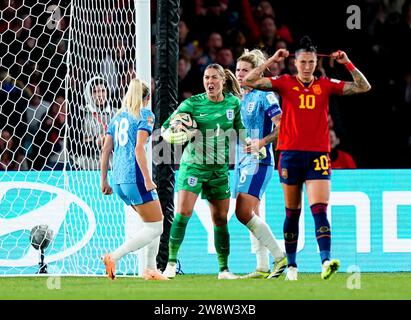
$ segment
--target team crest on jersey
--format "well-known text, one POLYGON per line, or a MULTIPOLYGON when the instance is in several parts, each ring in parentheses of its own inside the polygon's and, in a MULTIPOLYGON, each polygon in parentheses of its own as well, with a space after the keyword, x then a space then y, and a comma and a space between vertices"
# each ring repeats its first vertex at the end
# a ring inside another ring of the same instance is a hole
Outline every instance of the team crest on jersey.
POLYGON ((281 175, 283 179, 287 179, 288 177, 288 170, 284 168, 281 170, 281 175))
POLYGON ((247 113, 251 114, 253 111, 255 107, 255 102, 250 102, 249 104, 248 102, 246 109, 247 109, 247 113))
POLYGON ((276 95, 275 97, 274 93, 270 93, 266 95, 266 97, 268 101, 270 104, 271 105, 275 104, 277 102, 276 95))
POLYGON ((320 94, 322 93, 321 86, 317 84, 312 87, 314 94, 318 95, 322 95, 320 94))
POLYGON ((147 119, 148 124, 151 126, 154 124, 154 120, 153 117, 149 116, 147 119))
POLYGON ((196 186, 197 182, 198 182, 198 178, 196 177, 190 176, 187 181, 189 186, 193 187, 196 186))
POLYGON ((234 119, 234 111, 233 109, 229 109, 227 110, 226 111, 226 115, 228 120, 230 120, 230 121, 234 119))

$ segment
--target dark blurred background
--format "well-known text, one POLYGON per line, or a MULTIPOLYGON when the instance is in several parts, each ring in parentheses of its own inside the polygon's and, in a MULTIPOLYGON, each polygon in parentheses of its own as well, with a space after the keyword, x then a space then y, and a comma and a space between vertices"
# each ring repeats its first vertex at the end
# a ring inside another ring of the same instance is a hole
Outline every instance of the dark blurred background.
MULTIPOLYGON (((319 53, 328 54, 337 49, 345 50, 352 61, 371 83, 372 89, 369 93, 346 97, 334 97, 330 104, 330 124, 340 141, 337 148, 352 154, 358 168, 411 168, 411 0, 314 1, 246 0, 180 0, 178 80, 178 102, 203 91, 202 74, 206 65, 216 62, 235 72, 235 60, 247 49, 259 48, 271 56, 279 47, 294 51, 302 36, 309 35, 317 46, 319 53), (347 23, 353 13, 347 13, 347 8, 353 5, 360 10, 360 29, 349 30, 347 23)), ((88 47, 87 59, 94 63, 86 68, 79 65, 70 70, 71 76, 70 91, 81 95, 76 99, 66 96, 64 81, 67 72, 66 55, 68 51, 71 1, 65 0, 12 0, 0 2, 1 15, 0 24, 0 83, 0 170, 39 170, 54 168, 64 149, 64 127, 72 114, 66 112, 66 100, 77 101, 78 106, 85 103, 79 83, 91 75, 103 73, 105 60, 116 67, 119 77, 113 80, 114 84, 124 89, 134 75, 134 0, 105 0, 87 5, 99 6, 93 19, 86 19, 87 24, 94 24, 99 31, 94 32, 99 41, 88 47), (48 28, 50 15, 58 12, 61 17, 54 27, 48 28), (36 165, 39 152, 43 161, 36 165), (40 151, 32 146, 43 146, 40 151), (107 54, 100 57, 96 52, 107 54), (127 37, 117 39, 120 34, 127 37)), ((345 80, 352 80, 350 75, 342 65, 335 65, 327 58, 319 59, 318 74, 345 80)), ((151 0, 152 74, 154 78, 156 60, 156 25, 157 0, 151 0)), ((291 58, 280 65, 272 65, 270 76, 296 72, 291 58)), ((116 101, 120 101, 124 91, 116 90, 116 101)), ((73 30, 74 34, 84 35, 84 30, 73 30)), ((152 81, 154 100, 155 96, 154 80, 152 81)))
MULTIPOLYGON (((303 35, 309 35, 318 48, 318 52, 328 54, 337 49, 346 51, 350 59, 367 78, 372 85, 372 90, 365 94, 346 97, 336 97, 331 101, 330 110, 334 129, 341 142, 338 147, 352 154, 359 168, 411 168, 411 2, 411 1, 388 1, 378 0, 356 1, 309 1, 208 0, 198 1, 181 0, 179 84, 180 99, 202 91, 201 82, 201 75, 204 65, 212 61, 220 63, 234 70, 235 60, 245 49, 259 48, 271 55, 279 48, 284 47, 293 51, 303 35), (357 5, 360 11, 360 29, 350 30, 347 26, 347 21, 353 12, 347 13, 347 8, 351 5, 357 5)), ((340 65, 332 65, 328 59, 320 59, 321 74, 345 80, 351 80, 350 74, 340 65)), ((285 65, 272 68, 273 74, 292 73, 293 69, 285 65)))

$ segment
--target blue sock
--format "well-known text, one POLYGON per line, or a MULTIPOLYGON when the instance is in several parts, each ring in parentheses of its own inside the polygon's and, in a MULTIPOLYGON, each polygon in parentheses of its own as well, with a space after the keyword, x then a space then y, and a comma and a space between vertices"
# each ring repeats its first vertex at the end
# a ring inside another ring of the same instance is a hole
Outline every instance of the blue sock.
POLYGON ((286 208, 286 217, 284 222, 283 229, 285 244, 286 253, 288 262, 288 266, 297 267, 296 260, 296 256, 298 240, 299 230, 299 220, 301 209, 292 209, 286 208))
POLYGON ((316 237, 320 252, 321 261, 322 263, 326 260, 330 260, 331 238, 331 234, 330 225, 327 218, 327 204, 322 203, 313 204, 310 208, 314 218, 315 226, 315 231, 316 237))

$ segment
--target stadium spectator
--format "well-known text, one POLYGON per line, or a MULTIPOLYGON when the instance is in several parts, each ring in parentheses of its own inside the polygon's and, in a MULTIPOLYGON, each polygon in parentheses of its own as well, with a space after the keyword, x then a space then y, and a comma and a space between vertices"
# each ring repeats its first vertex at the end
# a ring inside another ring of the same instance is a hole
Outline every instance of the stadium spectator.
POLYGON ((191 63, 188 57, 181 54, 180 54, 178 62, 178 101, 180 102, 192 96, 191 88, 190 87, 191 83, 190 81, 186 81, 187 77, 188 74, 191 69, 191 63))
POLYGON ((281 70, 281 74, 287 74, 293 76, 295 76, 297 73, 297 69, 295 65, 295 57, 288 57, 288 58, 284 60, 285 64, 285 68, 281 70))
POLYGON ((169 280, 157 271, 156 258, 159 248, 160 236, 163 231, 163 216, 155 185, 149 172, 145 147, 153 129, 155 115, 147 108, 150 98, 149 87, 138 79, 133 79, 126 94, 123 106, 109 124, 101 157, 101 190, 104 195, 111 195, 113 191, 128 205, 130 205, 143 220, 143 228, 139 230, 135 237, 125 242, 113 252, 104 255, 103 259, 109 279, 115 279, 116 262, 129 253, 146 247, 146 267, 142 276, 147 280, 169 280), (107 179, 110 155, 114 150, 113 177, 112 188, 107 179))
POLYGON ((271 144, 276 141, 281 118, 281 111, 277 96, 272 92, 266 92, 248 88, 243 82, 244 77, 254 68, 264 63, 266 59, 263 53, 259 50, 246 51, 237 59, 236 72, 236 77, 243 91, 241 103, 241 115, 244 125, 247 130, 247 136, 251 137, 250 150, 243 150, 240 145, 237 147, 233 197, 237 199, 235 212, 238 220, 250 230, 251 243, 256 255, 257 264, 255 271, 248 274, 243 278, 276 278, 283 272, 287 265, 287 259, 266 222, 260 218, 259 211, 260 201, 273 174, 274 168, 274 157, 272 151, 271 144), (274 259, 274 270, 270 275, 269 256, 269 250, 274 259), (257 156, 261 148, 264 148, 266 156, 262 159, 257 156))
POLYGON ((49 108, 47 114, 42 119, 39 131, 38 131, 33 140, 29 155, 32 169, 37 170, 45 170, 62 169, 63 166, 66 159, 65 156, 64 143, 66 118, 67 114, 66 109, 66 102, 63 95, 58 95, 49 108))
POLYGON ((71 136, 73 160, 76 166, 82 169, 91 170, 98 170, 100 166, 99 162, 100 158, 100 154, 108 124, 114 115, 116 111, 110 104, 108 99, 109 93, 107 82, 104 78, 97 76, 88 81, 84 93, 87 104, 81 108, 75 108, 75 112, 70 115, 70 124, 71 136))
POLYGON ((266 16, 270 16, 275 17, 274 9, 269 1, 266 1, 262 0, 264 1, 259 1, 258 5, 254 8, 254 15, 257 20, 261 19, 266 16))
POLYGON ((344 151, 337 148, 337 147, 340 143, 340 140, 333 129, 329 129, 330 137, 330 144, 331 150, 330 154, 331 166, 332 169, 353 169, 357 168, 356 164, 352 156, 348 153, 344 151))
POLYGON ((104 78, 107 79, 108 85, 107 89, 108 89, 110 93, 109 98, 112 102, 113 106, 117 109, 121 106, 123 84, 121 76, 129 73, 129 68, 134 62, 134 58, 130 57, 130 50, 128 42, 126 39, 120 39, 114 40, 110 38, 114 43, 113 49, 109 50, 101 64, 101 72, 104 78))
POLYGON ((185 21, 181 20, 180 19, 179 26, 179 47, 180 53, 187 55, 192 59, 195 60, 199 58, 199 53, 200 55, 201 51, 199 47, 199 42, 197 39, 193 39, 192 33, 190 31, 185 21))
POLYGON ((283 49, 279 50, 262 65, 252 70, 244 80, 246 85, 258 89, 269 91, 273 90, 279 93, 282 99, 282 107, 283 111, 277 147, 281 152, 278 168, 284 195, 286 216, 284 224, 284 237, 288 263, 287 280, 298 280, 296 257, 298 238, 298 226, 301 209, 303 184, 305 183, 308 199, 315 224, 316 236, 320 252, 322 267, 321 277, 328 280, 339 267, 339 261, 330 257, 331 243, 331 234, 330 227, 327 217, 327 209, 330 193, 330 179, 331 173, 329 157, 330 148, 329 137, 328 112, 329 97, 333 94, 350 95, 368 91, 371 87, 364 75, 358 70, 348 58, 346 53, 342 51, 332 52, 331 58, 344 65, 353 77, 354 82, 349 82, 331 79, 323 77, 319 78, 314 77, 317 61, 316 49, 309 38, 305 36, 301 39, 300 46, 296 52, 296 67, 298 71, 296 76, 285 75, 275 78, 259 78, 262 73, 273 61, 280 62, 289 56, 289 52, 283 49))
POLYGON ((196 22, 194 27, 197 34, 206 34, 210 32, 216 32, 221 33, 226 31, 230 29, 231 25, 232 18, 230 16, 230 12, 228 9, 228 0, 195 0, 195 6, 194 11, 196 22), (208 22, 212 21, 212 23, 208 22))
POLYGON ((253 16, 253 9, 250 3, 250 0, 240 0, 239 12, 240 16, 239 21, 241 27, 244 31, 247 41, 247 45, 253 45, 258 42, 260 35, 260 29, 253 16))
POLYGON ((7 130, 3 129, 0 134, 0 170, 7 170, 11 163, 13 156, 12 143, 13 145, 11 133, 7 130))
POLYGON ((0 118, 0 129, 4 128, 8 128, 13 137, 17 139, 19 145, 21 143, 26 131, 26 122, 22 121, 22 116, 28 104, 31 94, 30 90, 28 90, 26 85, 22 81, 18 81, 10 75, 7 71, 0 69, 0 81, 1 85, 0 92, 1 109, 0 118))
POLYGON ((33 93, 30 100, 29 105, 24 114, 24 120, 27 124, 27 130, 26 134, 24 138, 24 146, 29 150, 34 137, 40 128, 41 122, 44 117, 48 111, 50 106, 50 102, 45 100, 39 86, 32 86, 33 93))
POLYGON ((260 28, 261 32, 259 41, 258 46, 261 50, 265 52, 269 55, 273 55, 276 51, 276 43, 279 39, 277 32, 277 26, 276 26, 274 18, 271 16, 266 16, 261 20, 260 24, 260 28))
POLYGON ((205 50, 202 56, 197 60, 197 64, 199 67, 200 72, 204 72, 205 68, 210 64, 215 62, 216 61, 216 57, 219 49, 223 47, 223 40, 221 35, 217 32, 212 32, 209 36, 207 41, 206 43, 205 50))
POLYGON ((1 154, 4 150, 8 149, 11 138, 11 135, 9 131, 5 129, 2 129, 0 133, 0 152, 1 154))
MULTIPOLYGON (((11 134, 7 132, 4 138, 7 139, 8 136, 7 150, 1 151, 2 147, 0 145, 0 170, 17 171, 25 171, 29 169, 29 167, 25 152, 24 152, 22 147, 19 144, 19 140, 16 138, 9 135, 11 134)), ((5 130, 2 132, 6 132, 5 130)))
POLYGON ((230 132, 234 129, 238 135, 244 127, 241 120, 240 109, 240 87, 234 75, 230 70, 224 69, 218 64, 210 64, 204 71, 203 84, 206 92, 192 97, 183 101, 178 108, 165 122, 162 126, 162 135, 165 140, 171 143, 185 143, 188 139, 187 134, 182 131, 175 132, 170 130, 170 119, 181 113, 190 113, 198 124, 199 138, 189 142, 181 159, 177 185, 178 193, 177 213, 172 224, 169 243, 169 259, 163 274, 170 278, 174 278, 176 274, 177 255, 184 236, 187 225, 192 215, 194 206, 200 193, 202 197, 208 200, 214 227, 214 241, 218 259, 219 269, 218 279, 233 279, 238 278, 228 270, 228 260, 230 244, 227 223, 227 218, 230 200, 229 167, 229 140, 225 132, 230 132), (210 136, 210 130, 216 130, 216 135, 210 136), (218 150, 216 146, 224 146, 224 151, 218 150))
POLYGON ((244 51, 246 49, 247 39, 243 31, 239 29, 232 29, 234 30, 230 30, 227 34, 227 44, 232 50, 234 58, 235 57, 239 57, 244 51))
POLYGON ((192 66, 191 62, 187 56, 183 54, 180 54, 178 62, 178 99, 179 103, 195 94, 200 93, 202 89, 202 85, 199 80, 198 74, 200 73, 196 66, 192 66))
POLYGON ((232 51, 228 48, 227 47, 223 47, 219 49, 216 56, 216 63, 220 64, 224 69, 228 69, 234 73, 235 65, 234 59, 232 51))
POLYGON ((272 23, 274 23, 276 31, 276 38, 281 39, 285 41, 289 44, 293 44, 293 38, 289 29, 286 25, 279 23, 280 18, 276 16, 274 9, 269 1, 260 1, 256 6, 252 7, 249 0, 241 0, 240 10, 240 22, 241 26, 247 33, 247 38, 248 44, 256 44, 261 41, 262 32, 268 32, 262 29, 265 29, 269 26, 273 27, 272 23), (271 17, 271 21, 267 21, 264 25, 260 25, 261 22, 267 18, 267 17, 271 17))
POLYGON ((293 44, 293 38, 289 29, 285 24, 279 23, 280 17, 277 16, 273 7, 269 1, 260 1, 260 3, 259 3, 254 11, 255 20, 260 21, 265 17, 270 16, 274 18, 276 26, 277 26, 277 34, 279 39, 283 39, 285 41, 289 44, 293 44))
MULTIPOLYGON (((17 132, 14 127, 5 122, 0 128, 0 170, 6 170, 10 171, 13 170, 24 171, 29 169, 25 150, 22 144, 22 140, 12 132, 17 132)), ((24 121, 21 122, 25 123, 24 121)))

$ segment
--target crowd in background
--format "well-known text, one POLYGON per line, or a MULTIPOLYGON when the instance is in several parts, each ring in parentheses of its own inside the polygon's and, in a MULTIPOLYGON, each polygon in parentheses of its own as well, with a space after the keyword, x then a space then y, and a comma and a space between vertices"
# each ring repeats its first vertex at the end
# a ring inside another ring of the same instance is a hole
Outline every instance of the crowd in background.
MULTIPOLYGON (((352 154, 358 168, 411 168, 411 160, 411 62, 411 0, 366 0, 358 2, 361 12, 361 30, 349 30, 346 24, 347 15, 345 1, 330 5, 326 2, 305 3, 258 0, 181 0, 179 30, 178 101, 203 91, 202 76, 205 67, 210 63, 215 62, 234 71, 236 58, 246 49, 259 48, 269 55, 281 47, 293 51, 302 35, 309 35, 317 45, 320 53, 329 53, 337 49, 345 50, 351 59, 367 77, 374 89, 362 96, 335 98, 331 101, 330 110, 333 132, 338 140, 337 148, 352 154)), ((48 12, 55 12, 57 3, 62 17, 57 24, 49 28, 49 13, 45 12, 46 5, 32 1, 12 0, 1 5, 2 17, 0 24, 2 58, 0 68, 0 104, 0 170, 42 170, 55 168, 61 159, 64 147, 65 127, 72 115, 67 113, 67 103, 85 104, 87 102, 66 95, 64 80, 67 70, 64 61, 68 48, 69 2, 56 0, 47 2, 48 12)), ((99 73, 107 76, 109 93, 117 95, 112 104, 115 109, 121 100, 122 91, 135 73, 132 61, 125 58, 133 55, 133 41, 129 39, 119 39, 107 46, 110 53, 100 58, 99 73), (120 78, 112 78, 115 73, 123 74, 120 78)), ((335 65, 329 58, 319 58, 317 74, 350 80, 350 76, 343 67, 335 65)), ((116 20, 128 19, 128 11, 123 9, 133 1, 119 1, 113 14, 106 18, 107 25, 116 24, 116 20)), ((283 64, 271 66, 266 75, 295 74, 293 58, 289 58, 283 64)), ((156 1, 152 0, 152 73, 154 78, 156 61, 155 46, 156 14, 156 1)), ((71 69, 72 93, 77 85, 76 75, 82 71, 71 69)))
MULTIPOLYGON (((360 97, 333 98, 330 105, 330 112, 333 119, 333 129, 340 141, 337 148, 346 150, 353 155, 360 168, 406 168, 411 166, 411 128, 409 121, 411 114, 411 26, 411 0, 369 0, 356 2, 361 10, 360 29, 350 30, 347 26, 347 7, 353 3, 347 1, 331 2, 321 1, 312 3, 248 0, 231 1, 227 0, 183 1, 181 6, 180 37, 180 54, 178 67, 179 85, 179 100, 202 91, 201 73, 205 65, 213 61, 233 70, 236 59, 245 49, 259 48, 270 55, 280 48, 286 48, 292 52, 302 36, 309 35, 317 45, 320 53, 327 54, 338 49, 346 51, 349 57, 369 79, 373 87, 372 91, 360 97), (395 150, 397 156, 393 157, 389 150, 395 150)), ((348 72, 328 58, 319 58, 317 74, 348 80, 352 80, 348 72)), ((295 74, 294 60, 290 57, 284 64, 272 66, 266 75, 295 74)))
POLYGON ((57 163, 63 149, 64 128, 67 118, 64 79, 67 69, 64 58, 68 44, 68 20, 57 18, 53 22, 50 18, 53 12, 61 17, 65 15, 66 7, 57 6, 58 1, 52 1, 47 4, 30 1, 12 0, 1 3, 2 18, 0 25, 1 41, 0 45, 2 54, 0 69, 0 80, 1 84, 0 95, 1 110, 0 115, 0 170, 40 170, 47 169, 46 164, 57 163))

